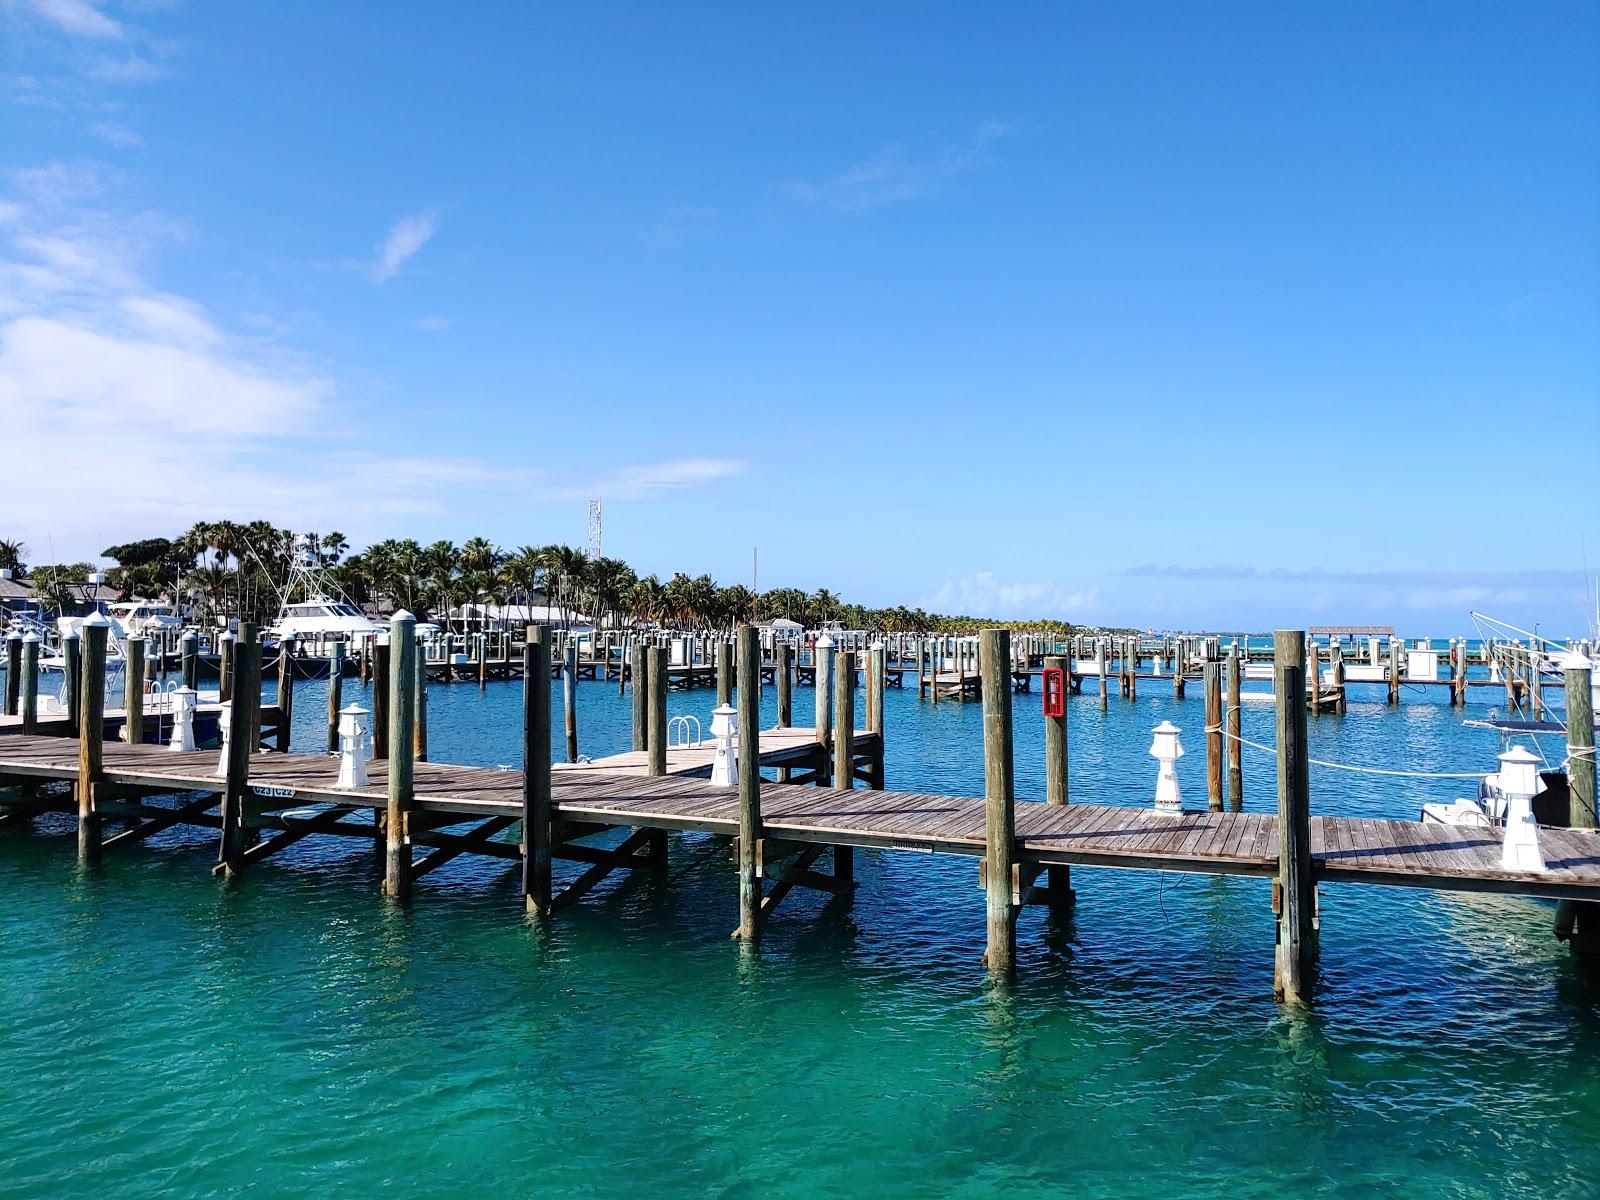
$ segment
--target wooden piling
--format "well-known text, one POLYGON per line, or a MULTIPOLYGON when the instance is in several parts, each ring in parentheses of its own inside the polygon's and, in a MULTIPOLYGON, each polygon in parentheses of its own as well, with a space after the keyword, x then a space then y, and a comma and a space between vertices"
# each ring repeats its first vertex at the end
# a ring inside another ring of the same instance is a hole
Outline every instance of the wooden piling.
POLYGON ((81 637, 75 633, 61 639, 61 650, 63 662, 63 697, 67 715, 69 732, 76 737, 80 731, 79 713, 81 697, 82 649, 81 637))
POLYGON ((1242 773, 1242 672, 1238 646, 1230 647, 1226 665, 1226 720, 1229 808, 1236 813, 1242 811, 1243 790, 1242 773))
POLYGON ((78 855, 81 862, 91 863, 99 861, 101 845, 101 819, 97 811, 95 792, 103 775, 103 752, 106 657, 110 622, 96 614, 84 622, 82 629, 83 641, 79 682, 79 767, 76 788, 79 814, 78 855))
POLYGON ((775 646, 775 681, 777 716, 777 727, 788 728, 792 726, 792 688, 793 684, 792 649, 787 643, 781 642, 775 646))
MULTIPOLYGON (((1592 693, 1592 668, 1566 668, 1564 675, 1568 744, 1569 826, 1591 830, 1597 826, 1596 771, 1592 693)), ((1600 902, 1562 901, 1557 906, 1555 928, 1558 939, 1567 941, 1575 953, 1590 958, 1600 954, 1600 902)))
POLYGON ((738 762, 739 824, 738 879, 739 924, 734 937, 753 942, 759 936, 762 883, 759 864, 762 833, 760 802, 760 648, 757 630, 744 625, 737 631, 738 762))
POLYGON ((836 656, 834 675, 833 772, 832 786, 849 791, 854 785, 855 655, 849 651, 840 651, 836 656))
POLYGON ((279 643, 276 695, 276 705, 279 711, 279 718, 275 739, 275 750, 285 754, 290 748, 292 729, 292 717, 294 682, 293 663, 294 643, 286 640, 279 643))
POLYGON ((1222 811, 1223 805, 1224 719, 1223 715, 1221 665, 1218 660, 1208 657, 1203 666, 1203 684, 1208 808, 1212 811, 1222 811))
MULTIPOLYGON (((552 906, 551 863, 551 792, 550 627, 540 626, 527 629, 523 654, 523 756, 522 885, 526 912, 536 917, 548 917, 552 906)), ((636 661, 634 675, 635 709, 640 692, 640 672, 636 661)))
POLYGON ((649 703, 648 708, 647 773, 652 776, 666 775, 667 713, 667 649, 653 645, 648 652, 649 703))
POLYGON ((1274 687, 1275 693, 1279 860, 1275 891, 1277 926, 1275 993, 1288 1004, 1310 1001, 1316 952, 1315 912, 1316 898, 1312 873, 1305 672, 1308 659, 1305 633, 1298 630, 1278 630, 1274 636, 1274 687))
POLYGON ((1390 659, 1390 667, 1388 681, 1388 705, 1399 706, 1404 664, 1403 645, 1399 638, 1391 636, 1389 645, 1390 659))
POLYGON ((815 699, 815 734, 819 746, 818 761, 818 785, 827 786, 830 774, 829 761, 832 742, 832 722, 833 668, 835 651, 831 645, 825 646, 819 641, 813 651, 815 699))
POLYGON ((1185 673, 1187 665, 1183 638, 1175 639, 1172 657, 1173 693, 1174 699, 1181 700, 1185 698, 1186 688, 1186 682, 1185 673))
POLYGON ((388 751, 390 682, 390 647, 388 635, 384 634, 374 638, 370 645, 370 675, 371 681, 373 758, 386 760, 388 751))
POLYGON ((1309 690, 1309 704, 1311 713, 1314 715, 1321 712, 1321 700, 1319 660, 1319 647, 1313 642, 1307 641, 1307 656, 1304 669, 1309 690))
POLYGON ((40 642, 37 635, 30 633, 23 638, 22 655, 22 673, 20 705, 22 721, 22 733, 30 735, 37 733, 39 666, 38 658, 40 642))
POLYGON ((578 761, 577 672, 578 654, 575 640, 568 644, 564 660, 563 680, 563 697, 566 762, 573 763, 578 761))
MULTIPOLYGON (((1061 717, 1045 715, 1045 751, 1046 803, 1052 805, 1063 806, 1069 803, 1069 750, 1067 718, 1064 711, 1061 717)), ((1070 866, 1048 866, 1046 873, 1050 907, 1054 910, 1069 909, 1076 899, 1070 884, 1070 866)), ((1071 657, 1046 656, 1043 660, 1044 670, 1060 669, 1065 680, 1071 657)), ((1064 683, 1063 700, 1069 692, 1064 683)))
POLYGON ((255 749, 253 734, 260 693, 260 650, 256 624, 242 622, 230 650, 232 693, 228 702, 229 724, 224 786, 221 801, 221 831, 218 859, 226 875, 235 876, 241 868, 249 834, 244 821, 249 791, 248 781, 251 757, 255 749))
POLYGON ((223 703, 229 703, 233 694, 234 657, 235 651, 236 635, 230 631, 225 631, 218 638, 219 700, 223 703))
POLYGON ((146 643, 143 637, 128 637, 124 646, 124 718, 120 739, 127 744, 140 744, 143 739, 143 717, 146 680, 146 643))
POLYGON ((1097 654, 1099 674, 1099 695, 1100 707, 1102 711, 1108 711, 1108 682, 1107 673, 1109 669, 1110 659, 1109 642, 1102 638, 1097 644, 1097 654))
POLYGON ((417 745, 417 705, 419 677, 425 677, 425 670, 419 669, 415 632, 416 620, 403 609, 392 616, 390 627, 389 745, 394 749, 388 762, 385 824, 386 846, 383 893, 398 901, 409 896, 411 884, 412 850, 409 834, 409 815, 413 802, 413 755, 406 750, 417 745))
POLYGON ((6 684, 4 696, 4 714, 8 716, 18 715, 20 703, 23 649, 21 635, 13 632, 7 636, 7 665, 6 684))
POLYGON ((199 639, 196 631, 190 630, 185 632, 180 641, 181 655, 180 677, 182 686, 191 690, 196 690, 198 686, 198 655, 199 639))
POLYGON ((329 753, 336 753, 339 749, 339 724, 342 705, 342 684, 346 647, 340 640, 332 645, 330 655, 330 672, 328 680, 326 748, 329 753))
POLYGON ((1014 857, 1014 778, 1011 691, 1004 667, 1010 662, 1008 629, 991 628, 982 630, 980 644, 980 671, 982 679, 985 780, 985 827, 986 837, 985 878, 987 926, 985 963, 992 977, 1004 981, 1014 972, 1016 940, 1014 857))
POLYGON ((730 642, 719 640, 715 649, 715 671, 717 706, 730 705, 732 701, 734 678, 734 645, 730 642))
MULTIPOLYGON (((415 644, 413 638, 414 682, 412 723, 413 736, 412 740, 414 761, 428 761, 428 731, 427 674, 424 648, 415 644)), ((409 891, 409 880, 406 887, 409 891)))
POLYGON ((632 750, 637 751, 646 751, 648 738, 648 700, 650 693, 647 652, 644 646, 636 643, 631 649, 628 666, 632 684, 631 715, 632 750))

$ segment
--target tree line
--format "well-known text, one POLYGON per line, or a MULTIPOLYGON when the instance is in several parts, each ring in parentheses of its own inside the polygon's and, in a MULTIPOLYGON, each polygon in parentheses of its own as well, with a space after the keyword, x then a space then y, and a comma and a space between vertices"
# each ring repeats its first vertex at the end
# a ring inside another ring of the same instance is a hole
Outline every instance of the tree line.
MULTIPOLYGON (((478 536, 458 545, 445 539, 425 545, 413 539, 385 539, 353 555, 342 532, 297 534, 265 522, 198 522, 176 539, 155 537, 105 548, 101 555, 117 564, 107 571, 107 583, 125 597, 186 600, 202 615, 265 622, 275 618, 282 603, 299 599, 296 563, 308 564, 321 582, 360 606, 405 608, 423 619, 441 619, 462 605, 549 604, 565 624, 581 613, 598 623, 651 622, 665 627, 724 628, 754 621, 789 619, 812 629, 834 621, 847 628, 887 632, 965 632, 998 622, 977 616, 941 614, 904 606, 874 608, 846 602, 830 589, 775 588, 759 593, 741 584, 719 585, 707 574, 640 575, 620 558, 593 558, 567 544, 526 545, 507 551, 478 536)), ((66 608, 75 600, 70 584, 82 582, 95 568, 86 563, 27 566, 22 544, 0 540, 0 564, 33 583, 45 608, 66 608)), ((1008 623, 1013 628, 1070 633, 1067 622, 1046 620, 1008 623)))

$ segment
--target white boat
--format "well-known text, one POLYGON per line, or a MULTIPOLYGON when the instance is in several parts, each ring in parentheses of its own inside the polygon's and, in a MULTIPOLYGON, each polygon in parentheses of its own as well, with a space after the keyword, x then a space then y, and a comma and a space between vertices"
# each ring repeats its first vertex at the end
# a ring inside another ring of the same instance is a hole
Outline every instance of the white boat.
POLYGON ((284 604, 277 619, 266 631, 268 636, 280 642, 292 640, 303 644, 324 645, 339 641, 356 644, 385 631, 382 627, 368 618, 350 602, 315 593, 309 599, 284 604))
POLYGON ((105 614, 112 623, 118 637, 124 640, 130 637, 147 637, 166 629, 181 630, 184 624, 175 607, 168 603, 138 599, 107 604, 105 614))

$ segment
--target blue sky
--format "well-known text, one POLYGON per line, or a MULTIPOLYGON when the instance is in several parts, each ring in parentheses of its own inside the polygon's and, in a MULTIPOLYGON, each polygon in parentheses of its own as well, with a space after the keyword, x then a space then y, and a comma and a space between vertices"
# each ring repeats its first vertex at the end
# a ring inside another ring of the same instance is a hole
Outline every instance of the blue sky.
POLYGON ((761 586, 827 586, 861 601, 1173 627, 1377 622, 1441 634, 1467 629, 1467 609, 1579 629, 1585 570, 1600 571, 1594 446, 1600 396, 1600 11, 1589 5, 1192 5, 906 6, 238 4, 0 0, 0 471, 0 535, 24 538, 37 560, 86 556, 115 541, 225 514, 376 537, 583 542, 588 496, 604 499, 605 549, 643 569, 747 581, 757 545, 761 586))

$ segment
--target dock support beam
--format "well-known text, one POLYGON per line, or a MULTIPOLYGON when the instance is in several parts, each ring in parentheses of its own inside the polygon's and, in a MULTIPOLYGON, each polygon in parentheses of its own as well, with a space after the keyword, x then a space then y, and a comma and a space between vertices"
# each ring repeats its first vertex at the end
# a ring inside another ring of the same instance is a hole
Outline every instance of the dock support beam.
POLYGON ((1275 692, 1279 863, 1275 889, 1277 917, 1275 991, 1279 999, 1291 1004, 1310 1002, 1316 956, 1315 887, 1312 876, 1305 675, 1307 659, 1306 637, 1300 630, 1279 630, 1274 633, 1274 686, 1275 692))
POLYGON ((570 640, 566 648, 562 678, 564 713, 566 762, 573 763, 578 761, 577 682, 578 650, 575 640, 570 640))
POLYGON ((22 685, 20 701, 23 733, 29 735, 37 733, 39 666, 38 660, 40 641, 38 634, 31 632, 23 637, 22 654, 22 685))
POLYGON ((668 682, 667 651, 664 647, 653 646, 648 649, 648 680, 647 775, 662 776, 666 775, 667 711, 667 686, 668 682))
POLYGON ((94 794, 102 773, 105 694, 105 673, 109 623, 104 616, 95 613, 82 624, 83 641, 79 690, 79 765, 77 796, 79 817, 78 854, 81 863, 99 862, 101 844, 101 819, 96 811, 94 794))
POLYGON ((1203 668, 1203 683, 1208 810, 1220 812, 1223 808, 1223 789, 1224 724, 1222 699, 1221 662, 1208 655, 1203 668))
POLYGON ((293 672, 293 642, 283 641, 279 646, 276 704, 279 715, 275 738, 275 749, 281 753, 287 753, 290 748, 291 735, 294 679, 293 672))
POLYGON ((124 719, 121 740, 130 745, 140 744, 143 739, 143 708, 145 681, 146 640, 136 636, 127 638, 125 645, 124 684, 124 719))
POLYGON ((389 749, 385 827, 385 855, 384 894, 399 901, 409 897, 411 884, 412 848, 409 838, 409 816, 414 797, 414 750, 424 749, 416 742, 418 678, 426 673, 419 669, 415 632, 415 618, 404 609, 392 615, 390 628, 389 749))
POLYGON ((220 811, 221 831, 218 862, 230 878, 241 868, 248 835, 244 822, 247 797, 250 760, 255 749, 254 731, 260 691, 260 650, 256 625, 241 622, 238 634, 231 644, 230 660, 232 691, 229 701, 229 726, 224 786, 220 811))
MULTIPOLYGON (((551 791, 550 630, 546 625, 527 629, 523 653, 524 713, 523 738, 522 887, 527 914, 542 918, 550 915, 552 902, 550 825, 551 791)), ((634 671, 635 709, 639 706, 640 671, 634 671)))
POLYGON ((1239 650, 1236 645, 1231 647, 1226 662, 1226 683, 1227 691, 1226 724, 1228 771, 1228 808, 1234 812, 1242 811, 1243 790, 1242 767, 1242 675, 1239 650))
POLYGON ((13 631, 7 635, 7 671, 4 698, 4 715, 15 716, 19 713, 22 660, 22 642, 21 635, 13 631))
MULTIPOLYGON (((1566 713, 1568 730, 1569 826, 1593 830, 1597 824, 1596 799, 1596 770, 1592 692, 1592 667, 1565 670, 1564 676, 1566 713)), ((1585 956, 1600 955, 1600 902, 1563 902, 1557 906, 1557 937, 1568 941, 1574 951, 1585 956)))
POLYGON ((643 645, 635 644, 630 651, 628 670, 632 685, 631 712, 632 750, 641 752, 646 750, 648 737, 648 700, 650 689, 647 662, 648 651, 643 645))
POLYGON ((342 705, 342 684, 345 655, 345 644, 341 641, 333 644, 331 651, 328 682, 326 748, 328 753, 337 753, 340 747, 338 730, 342 705))
MULTIPOLYGON (((1062 717, 1045 716, 1045 745, 1046 803, 1063 807, 1069 803, 1069 752, 1067 719, 1064 709, 1062 717)), ((1070 883, 1070 867, 1062 865, 1047 867, 1046 878, 1051 910, 1070 911, 1076 902, 1070 883)), ((1071 661, 1070 656, 1046 656, 1043 661, 1044 670, 1061 669, 1065 680, 1071 661)), ((1070 692, 1064 686, 1063 699, 1070 692)))
POLYGON ((832 740, 831 732, 833 713, 832 702, 833 666, 835 653, 830 639, 825 635, 813 646, 813 672, 815 692, 815 735, 819 746, 818 757, 817 782, 819 786, 828 786, 832 740))
POLYGON ((986 864, 985 878, 987 925, 985 963, 991 976, 1000 981, 1008 980, 1014 972, 1016 940, 1016 909, 1014 901, 1014 782, 1011 699, 1008 675, 1010 658, 1008 629, 983 629, 980 640, 984 736, 986 864))
POLYGON ((750 626, 741 626, 737 632, 738 765, 739 821, 738 882, 739 924, 733 936, 752 944, 759 937, 762 893, 760 869, 760 843, 762 836, 760 801, 760 649, 757 630, 750 626))

